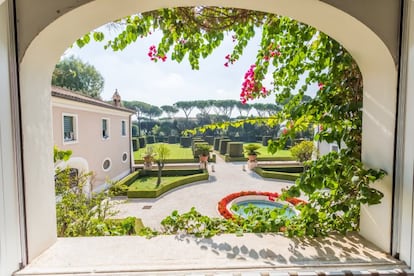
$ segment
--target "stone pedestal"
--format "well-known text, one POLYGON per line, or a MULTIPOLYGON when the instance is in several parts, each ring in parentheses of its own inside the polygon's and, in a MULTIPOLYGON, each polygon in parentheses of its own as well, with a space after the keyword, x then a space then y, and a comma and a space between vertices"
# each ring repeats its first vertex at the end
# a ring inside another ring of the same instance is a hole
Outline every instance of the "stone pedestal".
POLYGON ((255 160, 249 160, 248 162, 247 160, 247 165, 248 169, 252 170, 253 169, 257 166, 257 161, 255 160))

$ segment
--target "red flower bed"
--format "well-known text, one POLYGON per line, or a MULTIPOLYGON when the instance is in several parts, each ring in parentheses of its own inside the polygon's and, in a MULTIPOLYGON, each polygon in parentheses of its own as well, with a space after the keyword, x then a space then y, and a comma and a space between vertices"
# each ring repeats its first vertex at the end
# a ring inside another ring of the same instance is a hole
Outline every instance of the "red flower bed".
MULTIPOLYGON (((229 219, 233 218, 233 214, 227 209, 227 206, 230 202, 236 198, 243 196, 252 195, 259 195, 268 196, 269 200, 273 201, 280 196, 277 192, 269 192, 247 191, 240 191, 242 192, 233 193, 228 195, 222 199, 218 202, 218 210, 219 212, 224 218, 229 219)), ((306 203, 305 201, 297 198, 288 198, 286 201, 296 206, 297 204, 302 203, 306 203)))

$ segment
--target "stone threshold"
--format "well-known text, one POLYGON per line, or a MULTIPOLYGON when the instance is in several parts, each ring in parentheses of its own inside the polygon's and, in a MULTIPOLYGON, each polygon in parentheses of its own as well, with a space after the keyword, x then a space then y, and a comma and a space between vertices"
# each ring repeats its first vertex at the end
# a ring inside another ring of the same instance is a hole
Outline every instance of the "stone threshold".
POLYGON ((338 235, 316 238, 289 238, 276 234, 245 234, 241 237, 230 234, 221 235, 210 238, 197 238, 193 236, 181 235, 158 236, 150 239, 136 236, 102 237, 59 238, 57 242, 15 275, 88 275, 92 274, 109 275, 264 275, 408 275, 408 267, 402 262, 383 252, 360 236, 355 233, 344 236, 338 235))

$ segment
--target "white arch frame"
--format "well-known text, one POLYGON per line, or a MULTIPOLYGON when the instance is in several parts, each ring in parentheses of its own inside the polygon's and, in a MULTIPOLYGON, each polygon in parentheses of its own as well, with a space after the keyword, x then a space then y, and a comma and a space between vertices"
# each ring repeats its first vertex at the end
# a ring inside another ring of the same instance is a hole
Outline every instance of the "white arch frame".
MULTIPOLYGON (((70 160, 65 161, 61 161, 57 163, 54 167, 55 171, 57 169, 61 169, 72 168, 77 169, 80 174, 89 173, 89 166, 87 160, 81 157, 72 157, 68 159, 70 160)), ((89 196, 91 192, 90 177, 88 177, 85 184, 83 188, 83 192, 89 196)))
POLYGON ((167 7, 194 5, 217 5, 259 10, 287 16, 313 26, 329 35, 345 46, 359 64, 364 80, 364 98, 362 156, 364 162, 372 167, 384 169, 390 174, 376 186, 385 194, 382 204, 371 207, 363 207, 361 215, 361 234, 385 251, 390 251, 391 233, 392 183, 397 76, 397 71, 392 57, 383 41, 365 25, 346 13, 321 1, 312 0, 273 0, 242 1, 222 0, 178 0, 164 1, 160 0, 146 1, 125 0, 121 1, 102 0, 91 2, 64 14, 42 30, 29 46, 24 55, 20 65, 20 76, 24 157, 26 188, 27 224, 29 261, 31 260, 56 241, 54 209, 52 147, 53 147, 50 99, 50 80, 54 66, 63 52, 72 42, 85 33, 107 22, 133 13, 167 7), (39 167, 32 164, 42 164, 42 172, 39 174, 39 167))

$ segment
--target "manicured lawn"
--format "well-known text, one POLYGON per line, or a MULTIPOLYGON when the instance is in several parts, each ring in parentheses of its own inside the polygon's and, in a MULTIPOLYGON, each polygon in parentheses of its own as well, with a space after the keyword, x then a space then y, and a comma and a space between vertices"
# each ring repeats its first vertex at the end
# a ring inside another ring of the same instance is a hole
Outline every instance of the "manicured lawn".
MULTIPOLYGON (((167 158, 167 160, 170 159, 194 159, 191 148, 184 148, 179 145, 181 144, 166 144, 170 150, 170 154, 167 158)), ((134 159, 137 160, 142 160, 142 156, 145 151, 145 148, 142 148, 137 151, 134 152, 134 159)), ((157 144, 148 145, 146 146, 151 146, 155 148, 159 143, 155 143, 157 144)))
MULTIPOLYGON (((261 146, 262 147, 257 150, 260 152, 259 157, 290 157, 292 156, 290 150, 278 150, 274 155, 268 152, 267 150, 267 146, 262 146, 262 144, 258 143, 244 143, 244 145, 251 144, 256 144, 261 146)), ((244 155, 247 157, 247 154, 244 155)))
MULTIPOLYGON (((167 158, 166 162, 179 162, 183 161, 188 162, 193 162, 194 159, 191 148, 184 148, 179 145, 181 144, 166 144, 170 150, 170 154, 167 158)), ((289 150, 279 150, 276 154, 272 154, 267 151, 267 147, 260 144, 262 143, 252 143, 257 144, 261 146, 258 150, 261 153, 258 155, 258 159, 266 160, 270 158, 279 158, 277 157, 286 158, 292 158, 291 154, 289 150)), ((145 151, 145 148, 142 148, 134 152, 134 159, 136 163, 142 163, 143 161, 142 155, 145 151)), ((146 146, 151 146, 155 148, 159 143, 155 143, 157 144, 148 145, 146 146)), ((251 143, 243 143, 246 145, 251 143)), ((246 159, 248 154, 245 154, 246 159)), ((237 160, 240 161, 242 160, 237 160)))
MULTIPOLYGON (((199 181, 206 180, 210 177, 207 171, 198 170, 194 170, 193 172, 186 171, 186 175, 176 176, 162 176, 161 180, 161 184, 157 187, 157 176, 146 176, 138 177, 129 187, 126 195, 130 198, 155 198, 170 190, 180 186, 199 181)), ((174 173, 174 171, 170 171, 169 173, 174 173)), ((157 172, 151 172, 152 174, 157 172)))
MULTIPOLYGON (((132 190, 136 190, 145 191, 157 189, 156 188, 157 177, 153 177, 149 176, 147 177, 143 177, 139 178, 132 184, 131 185, 129 189, 132 190)), ((167 186, 176 181, 183 178, 182 176, 165 176, 161 178, 161 183, 159 187, 158 188, 162 187, 163 186, 167 186)))

